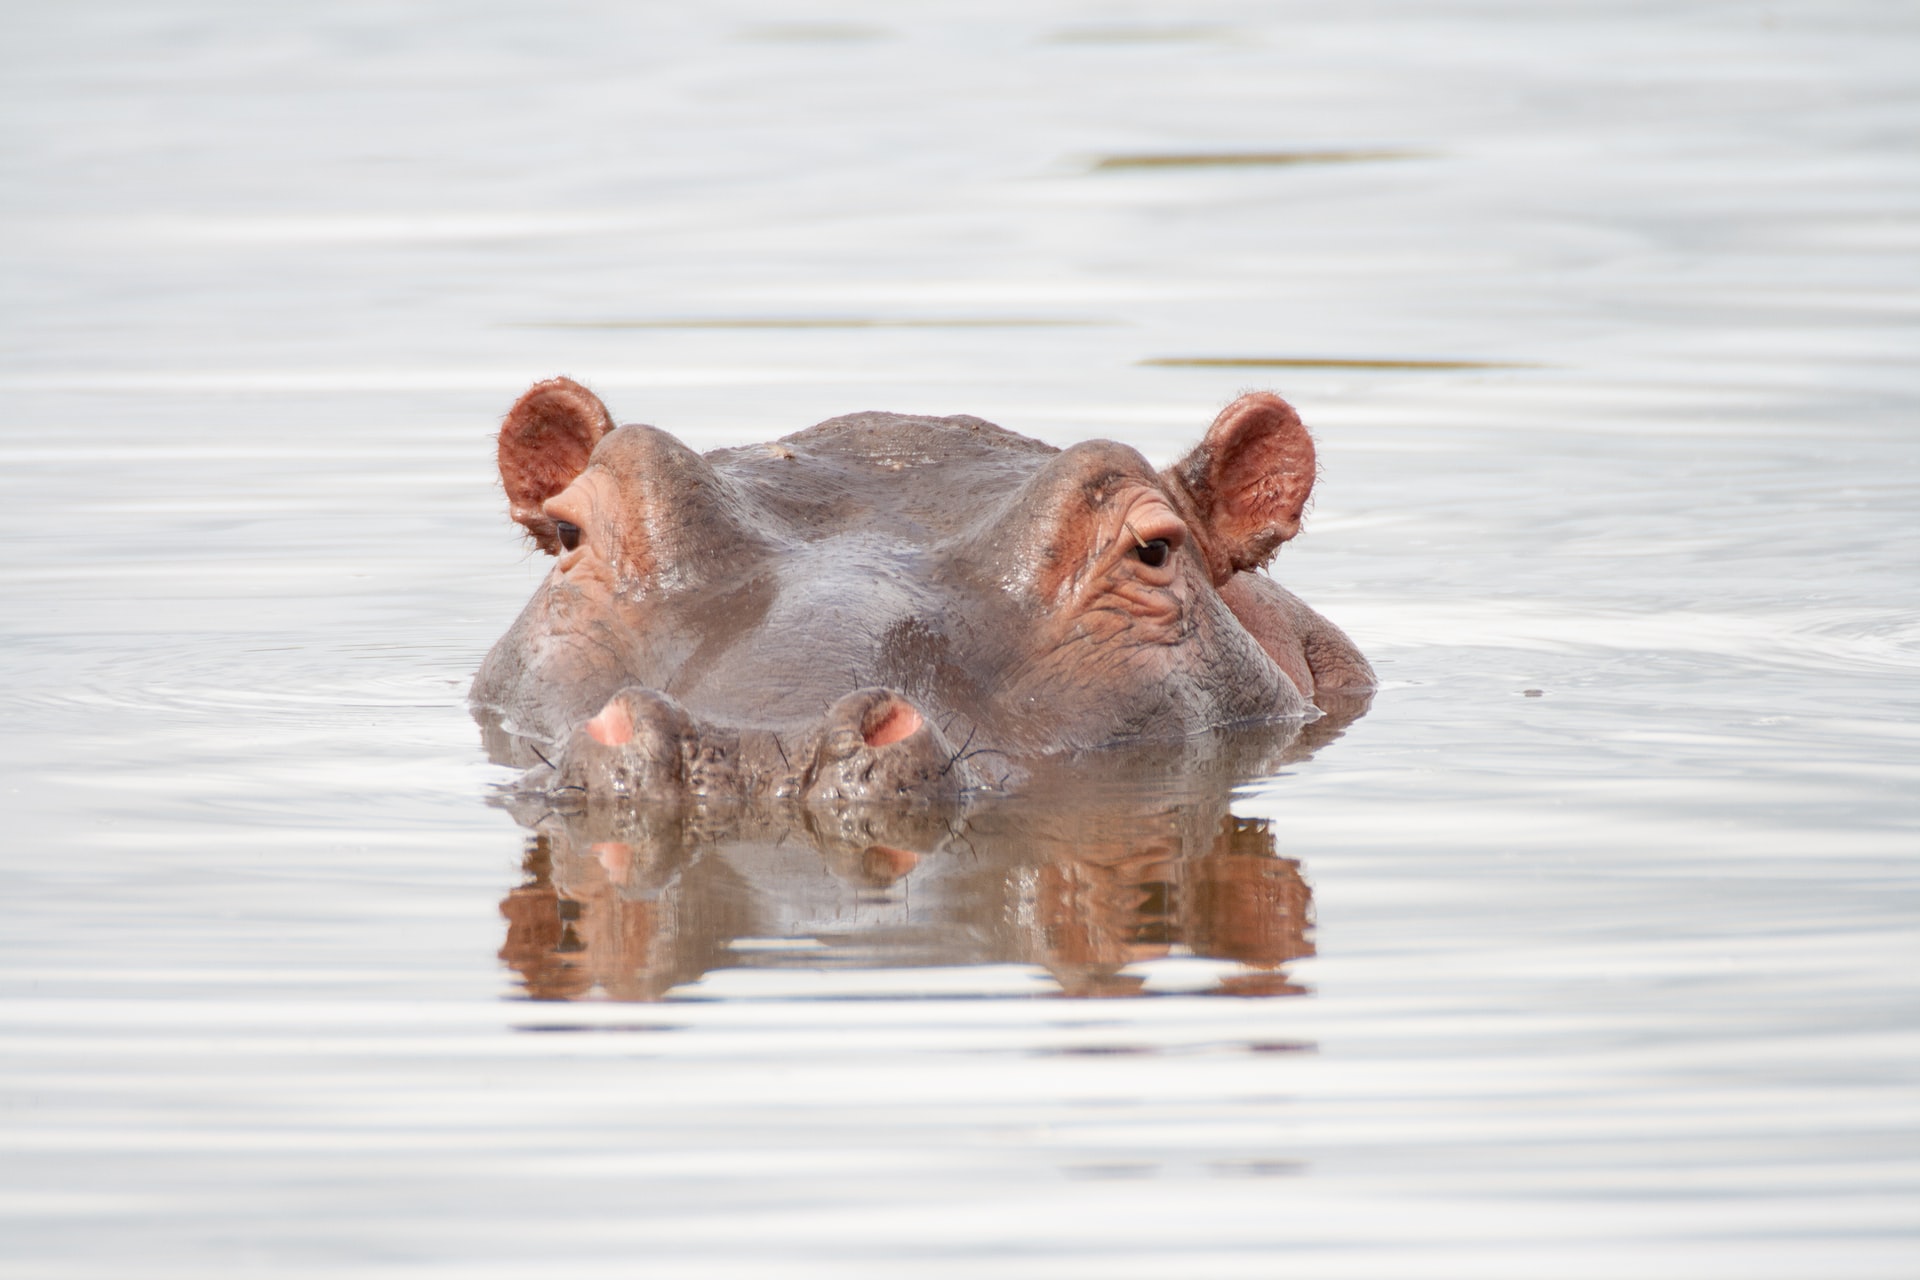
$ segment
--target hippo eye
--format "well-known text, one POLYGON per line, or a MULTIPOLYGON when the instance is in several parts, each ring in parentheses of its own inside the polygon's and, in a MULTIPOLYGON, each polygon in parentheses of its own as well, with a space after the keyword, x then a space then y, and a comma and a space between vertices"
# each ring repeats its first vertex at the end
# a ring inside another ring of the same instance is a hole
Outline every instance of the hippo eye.
POLYGON ((574 550, 579 546, 581 530, 576 524, 567 521, 555 520, 554 527, 559 541, 564 550, 570 551, 574 550))
POLYGON ((1137 547, 1134 553, 1142 563, 1153 568, 1163 567, 1168 560, 1170 549, 1168 541, 1164 539, 1153 539, 1137 547))

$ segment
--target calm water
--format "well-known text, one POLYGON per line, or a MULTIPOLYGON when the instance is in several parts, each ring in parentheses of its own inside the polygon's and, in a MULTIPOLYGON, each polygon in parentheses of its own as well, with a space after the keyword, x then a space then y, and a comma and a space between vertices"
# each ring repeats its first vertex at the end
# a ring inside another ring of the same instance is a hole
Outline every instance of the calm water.
POLYGON ((0 1275, 728 1275, 1339 1276, 1908 1276, 1920 1265, 1920 174, 1915 12, 1890 4, 1186 4, 1066 3, 613 5, 8 4, 0 32, 0 688, 8 923, 0 942, 0 1275), (702 448, 768 438, 856 408, 973 413, 1060 443, 1105 434, 1171 460, 1238 389, 1276 386, 1316 425, 1325 472, 1314 515, 1276 572, 1361 641, 1387 685, 1346 737, 1232 793, 1143 792, 1046 840, 880 868, 800 847, 700 851, 639 871, 526 842, 463 705, 466 680, 541 572, 506 522, 488 435, 519 389, 560 371, 702 448))

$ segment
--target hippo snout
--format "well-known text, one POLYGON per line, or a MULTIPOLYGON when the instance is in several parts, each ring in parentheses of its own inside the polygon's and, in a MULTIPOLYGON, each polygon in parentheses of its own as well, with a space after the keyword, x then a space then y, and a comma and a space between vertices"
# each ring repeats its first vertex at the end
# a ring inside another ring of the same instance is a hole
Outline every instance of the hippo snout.
POLYGON ((951 799, 978 783, 967 762, 942 731, 902 694, 886 688, 867 688, 842 697, 827 712, 805 796, 810 803, 859 804, 876 802, 924 804, 951 799))
POLYGON ((588 796, 645 799, 674 799, 687 793, 691 768, 696 762, 698 737, 693 720, 672 698, 634 685, 615 694, 598 713, 572 731, 556 763, 560 786, 585 792, 588 796))
POLYGON ((842 808, 880 802, 913 807, 949 803, 979 783, 965 756, 916 705, 896 690, 867 688, 839 698, 814 725, 794 731, 736 730, 697 721, 672 697, 635 685, 618 692, 568 736, 555 762, 558 786, 593 801, 666 803, 750 799, 760 794, 797 799, 810 806, 842 808))

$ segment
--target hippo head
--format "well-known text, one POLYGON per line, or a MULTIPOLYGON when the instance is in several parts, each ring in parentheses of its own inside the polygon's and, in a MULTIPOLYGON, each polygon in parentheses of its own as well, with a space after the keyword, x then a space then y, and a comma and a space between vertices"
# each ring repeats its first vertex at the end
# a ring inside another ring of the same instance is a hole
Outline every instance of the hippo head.
POLYGON ((1298 528, 1315 477, 1314 444, 1292 408, 1273 394, 1244 395, 1219 415, 1199 445, 1175 466, 1157 471, 1135 450, 1103 439, 1058 449, 974 418, 864 413, 834 419, 772 443, 699 454, 653 426, 617 426, 598 397, 568 378, 537 384, 510 410, 499 438, 499 466, 513 516, 555 563, 526 609, 486 658, 473 687, 475 708, 507 738, 557 745, 566 780, 591 792, 655 797, 686 794, 923 801, 1019 774, 1023 762, 1122 744, 1180 739, 1220 725, 1314 717, 1313 697, 1370 685, 1372 672, 1344 635, 1257 571, 1298 528))

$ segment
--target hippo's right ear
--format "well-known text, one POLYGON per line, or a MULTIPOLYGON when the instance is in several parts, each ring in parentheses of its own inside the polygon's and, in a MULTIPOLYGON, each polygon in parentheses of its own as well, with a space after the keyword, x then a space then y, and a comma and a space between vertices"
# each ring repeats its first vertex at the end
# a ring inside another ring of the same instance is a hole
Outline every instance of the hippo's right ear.
POLYGON ((552 520, 543 513, 543 502, 564 490, 586 467, 596 443, 615 426, 606 407, 590 390, 569 378, 560 377, 538 383, 518 399, 505 418, 498 439, 498 462, 501 479, 509 500, 511 517, 527 529, 541 548, 551 555, 562 549, 552 520))

